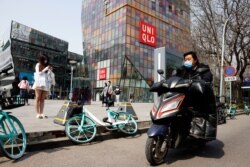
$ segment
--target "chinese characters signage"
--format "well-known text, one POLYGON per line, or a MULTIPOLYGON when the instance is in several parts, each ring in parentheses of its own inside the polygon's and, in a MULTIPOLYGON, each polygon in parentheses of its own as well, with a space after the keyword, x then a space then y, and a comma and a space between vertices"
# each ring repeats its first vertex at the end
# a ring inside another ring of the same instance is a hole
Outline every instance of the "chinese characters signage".
POLYGON ((107 73, 106 68, 101 68, 99 72, 99 80, 106 80, 106 71, 107 73))
POLYGON ((142 21, 140 21, 140 42, 151 46, 156 47, 156 27, 146 23, 142 21))

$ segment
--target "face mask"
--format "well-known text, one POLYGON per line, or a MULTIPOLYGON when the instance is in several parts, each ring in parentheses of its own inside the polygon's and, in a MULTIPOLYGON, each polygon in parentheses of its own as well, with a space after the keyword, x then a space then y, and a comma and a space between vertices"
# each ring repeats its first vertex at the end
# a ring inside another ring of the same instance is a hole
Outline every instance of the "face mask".
POLYGON ((184 63, 184 67, 188 69, 192 68, 192 61, 185 61, 184 63))

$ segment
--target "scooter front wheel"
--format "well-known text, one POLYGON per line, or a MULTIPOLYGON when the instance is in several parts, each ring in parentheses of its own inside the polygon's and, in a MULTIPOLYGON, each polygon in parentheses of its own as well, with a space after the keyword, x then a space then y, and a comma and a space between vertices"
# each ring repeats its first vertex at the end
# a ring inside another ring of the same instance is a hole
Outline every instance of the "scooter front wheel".
POLYGON ((168 142, 168 140, 166 138, 158 136, 154 136, 156 137, 151 137, 147 139, 145 151, 146 157, 148 161, 151 165, 158 165, 164 162, 164 160, 167 155, 169 147, 168 142))
POLYGON ((93 120, 86 116, 84 116, 83 124, 81 127, 81 122, 83 118, 82 116, 74 116, 68 120, 66 124, 65 131, 66 134, 69 138, 71 140, 75 143, 80 144, 84 143, 89 142, 95 137, 97 129, 96 126, 95 122, 93 120))

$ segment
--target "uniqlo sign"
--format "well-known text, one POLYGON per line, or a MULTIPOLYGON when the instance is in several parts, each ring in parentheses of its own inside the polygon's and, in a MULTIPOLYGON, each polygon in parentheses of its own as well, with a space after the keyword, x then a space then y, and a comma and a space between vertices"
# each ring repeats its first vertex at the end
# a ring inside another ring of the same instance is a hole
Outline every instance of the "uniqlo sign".
POLYGON ((99 80, 106 80, 106 72, 107 72, 106 68, 101 68, 99 71, 99 80))
POLYGON ((140 42, 151 46, 156 47, 156 27, 142 21, 140 21, 140 42))

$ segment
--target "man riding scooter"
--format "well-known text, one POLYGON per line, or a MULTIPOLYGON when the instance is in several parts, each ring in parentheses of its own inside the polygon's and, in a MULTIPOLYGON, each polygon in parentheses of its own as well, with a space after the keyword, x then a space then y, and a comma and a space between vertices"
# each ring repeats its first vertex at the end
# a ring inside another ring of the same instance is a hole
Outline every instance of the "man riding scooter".
POLYGON ((193 82, 191 86, 188 94, 191 106, 193 106, 192 110, 195 116, 191 122, 192 126, 191 125, 190 135, 197 138, 202 138, 210 140, 216 139, 217 119, 216 107, 215 98, 211 84, 213 79, 213 77, 209 68, 207 65, 200 63, 197 57, 196 52, 191 51, 183 54, 184 59, 184 64, 181 68, 177 70, 176 76, 181 77, 185 79, 191 79, 192 77, 193 82), (208 70, 201 74, 197 75, 199 68, 207 68, 208 70))

